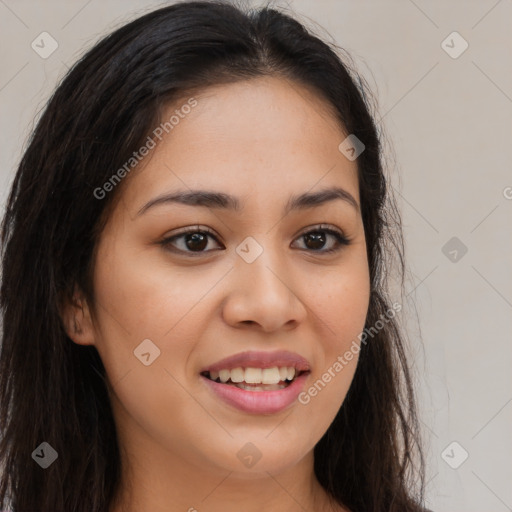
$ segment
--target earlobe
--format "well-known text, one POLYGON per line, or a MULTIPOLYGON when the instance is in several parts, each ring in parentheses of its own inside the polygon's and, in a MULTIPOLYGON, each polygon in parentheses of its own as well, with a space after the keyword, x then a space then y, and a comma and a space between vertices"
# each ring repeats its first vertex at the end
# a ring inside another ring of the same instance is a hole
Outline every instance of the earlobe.
POLYGON ((77 344, 84 345, 94 345, 94 332, 92 320, 88 304, 82 293, 76 290, 72 301, 66 303, 62 309, 61 317, 63 322, 64 328, 69 338, 77 344))

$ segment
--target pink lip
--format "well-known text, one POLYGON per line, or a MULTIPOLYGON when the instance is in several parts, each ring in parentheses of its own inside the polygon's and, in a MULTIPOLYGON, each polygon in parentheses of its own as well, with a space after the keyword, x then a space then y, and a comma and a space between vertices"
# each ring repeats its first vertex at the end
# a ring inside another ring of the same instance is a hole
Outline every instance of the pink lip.
POLYGON ((250 391, 241 389, 236 386, 215 382, 204 376, 200 377, 209 388, 218 397, 228 404, 246 413, 261 414, 273 414, 282 411, 292 404, 297 398, 303 389, 307 378, 310 372, 297 376, 294 381, 284 389, 272 391, 250 391))
POLYGON ((201 370, 200 373, 211 371, 219 371, 223 369, 233 369, 239 367, 248 368, 246 367, 262 368, 283 367, 294 367, 299 371, 307 371, 311 369, 308 361, 298 354, 286 351, 263 352, 253 351, 247 351, 221 360, 201 370))

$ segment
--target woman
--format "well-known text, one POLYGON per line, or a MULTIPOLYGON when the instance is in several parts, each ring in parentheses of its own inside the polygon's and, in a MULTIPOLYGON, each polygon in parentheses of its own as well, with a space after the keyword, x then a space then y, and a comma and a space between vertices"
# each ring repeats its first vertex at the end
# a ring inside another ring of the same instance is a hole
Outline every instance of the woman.
POLYGON ((385 267, 390 255, 402 263, 401 226, 383 172, 381 147, 364 82, 344 64, 334 50, 288 16, 270 8, 248 13, 225 2, 184 2, 148 13, 105 37, 73 67, 53 95, 36 128, 16 174, 2 227, 3 275, 1 294, 4 339, 0 356, 1 507, 10 503, 15 512, 232 510, 423 511, 423 463, 413 391, 397 317, 402 305, 388 298, 385 267))

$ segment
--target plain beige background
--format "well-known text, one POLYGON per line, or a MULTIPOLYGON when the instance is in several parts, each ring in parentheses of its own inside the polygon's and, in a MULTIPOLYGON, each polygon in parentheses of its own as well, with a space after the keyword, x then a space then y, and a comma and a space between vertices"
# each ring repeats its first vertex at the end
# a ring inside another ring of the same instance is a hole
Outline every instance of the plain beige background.
MULTIPOLYGON (((422 421, 429 441, 427 501, 435 512, 498 512, 512 510, 512 435, 511 337, 512 329, 512 168, 511 122, 512 118, 512 1, 336 0, 273 2, 288 7, 319 34, 349 51, 378 97, 381 122, 394 147, 397 165, 391 172, 402 211, 410 276, 406 296, 416 302, 422 334, 411 321, 411 339, 419 388, 422 421)), ((52 1, 0 0, 1 61, 0 66, 0 199, 4 208, 8 189, 32 124, 66 69, 102 35, 163 2, 96 0, 52 1), (43 32, 47 32, 58 42, 57 50, 44 60, 30 45, 43 32)))

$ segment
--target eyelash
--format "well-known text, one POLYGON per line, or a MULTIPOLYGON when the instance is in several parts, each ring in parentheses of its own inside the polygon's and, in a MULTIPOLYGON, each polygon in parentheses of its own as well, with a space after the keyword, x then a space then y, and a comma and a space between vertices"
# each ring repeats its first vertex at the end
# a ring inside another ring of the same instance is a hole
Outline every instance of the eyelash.
MULTIPOLYGON (((349 239, 340 232, 331 228, 321 225, 301 234, 298 238, 304 237, 313 233, 326 233, 334 237, 338 244, 333 248, 326 250, 303 249, 307 251, 318 254, 331 254, 340 251, 345 246, 349 246, 352 240, 349 239)), ((162 240, 159 244, 168 250, 184 254, 190 254, 193 258, 212 251, 183 251, 183 250, 170 247, 172 242, 187 235, 197 233, 210 235, 218 244, 220 244, 215 234, 208 228, 201 228, 197 226, 162 240)))

